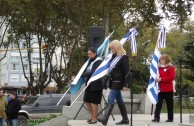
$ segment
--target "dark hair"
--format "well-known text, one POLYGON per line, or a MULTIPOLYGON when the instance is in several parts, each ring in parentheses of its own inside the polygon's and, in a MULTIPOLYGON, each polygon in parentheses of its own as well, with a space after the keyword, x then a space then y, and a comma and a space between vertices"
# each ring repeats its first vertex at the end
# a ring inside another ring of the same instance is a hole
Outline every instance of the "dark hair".
POLYGON ((97 49, 93 47, 91 47, 87 50, 92 52, 95 53, 97 52, 97 49))
POLYGON ((11 91, 10 94, 15 96, 16 98, 17 96, 15 91, 11 91))
POLYGON ((3 90, 0 86, 0 91, 2 91, 3 90))

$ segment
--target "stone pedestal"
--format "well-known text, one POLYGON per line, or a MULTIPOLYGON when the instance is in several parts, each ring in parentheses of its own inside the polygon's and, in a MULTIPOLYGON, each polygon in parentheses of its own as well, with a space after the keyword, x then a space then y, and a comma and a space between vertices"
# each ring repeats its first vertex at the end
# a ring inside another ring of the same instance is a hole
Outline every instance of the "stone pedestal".
POLYGON ((194 115, 189 115, 189 123, 184 123, 178 125, 180 126, 194 126, 194 115))
POLYGON ((189 118, 189 123, 193 124, 194 126, 194 115, 190 115, 189 118))
MULTIPOLYGON (((81 108, 82 104, 83 106, 83 101, 84 91, 82 94, 77 100, 71 107, 67 106, 63 106, 62 115, 68 118, 73 119, 74 119, 77 113, 78 113, 77 117, 75 118, 80 120, 87 119, 88 119, 89 115, 89 111, 85 108, 85 104, 84 107, 81 108), (79 109, 80 111, 78 114, 79 109)), ((83 89, 85 86, 86 85, 82 85, 82 87, 79 92, 78 92, 75 94, 71 96, 71 101, 73 104, 73 102, 83 89)))

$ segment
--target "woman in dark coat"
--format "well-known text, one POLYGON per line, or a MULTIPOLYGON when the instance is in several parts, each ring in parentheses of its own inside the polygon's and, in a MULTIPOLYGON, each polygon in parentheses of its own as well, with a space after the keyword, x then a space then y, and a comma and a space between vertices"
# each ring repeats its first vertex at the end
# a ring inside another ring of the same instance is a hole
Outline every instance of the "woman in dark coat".
POLYGON ((118 105, 122 118, 122 120, 115 125, 118 125, 129 124, 129 120, 127 114, 126 108, 121 94, 121 90, 126 91, 128 91, 129 87, 129 77, 127 73, 129 72, 129 60, 127 54, 126 56, 126 52, 118 40, 115 40, 111 42, 109 46, 110 49, 113 54, 110 65, 109 72, 111 80, 109 85, 110 91, 108 98, 108 105, 106 109, 105 114, 102 118, 98 119, 98 121, 102 122, 103 125, 106 125, 108 121, 108 119, 114 106, 114 100, 116 99, 118 105), (114 62, 117 60, 119 62, 114 62))
MULTIPOLYGON (((101 78, 97 80, 90 83, 90 84, 85 91, 84 97, 84 101, 87 107, 91 114, 87 122, 90 124, 93 124, 97 123, 97 119, 98 105, 99 104, 101 103, 102 93, 103 87, 101 78)), ((89 59, 90 59, 87 67, 85 71, 82 75, 82 77, 84 77, 86 84, 94 72, 100 64, 101 64, 102 60, 101 58, 97 57, 96 49, 92 47, 88 49, 88 55, 89 59)))

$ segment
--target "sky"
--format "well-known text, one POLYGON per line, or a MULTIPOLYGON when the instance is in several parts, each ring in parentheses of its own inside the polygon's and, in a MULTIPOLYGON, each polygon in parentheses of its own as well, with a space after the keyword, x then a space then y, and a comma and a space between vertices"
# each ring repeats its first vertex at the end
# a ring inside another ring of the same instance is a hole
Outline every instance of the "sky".
MULTIPOLYGON (((162 24, 166 27, 167 31, 170 30, 172 23, 173 23, 177 22, 174 20, 170 20, 162 19, 160 23, 162 24)), ((194 21, 194 5, 192 8, 192 12, 193 12, 191 16, 188 18, 192 18, 190 19, 194 21)))

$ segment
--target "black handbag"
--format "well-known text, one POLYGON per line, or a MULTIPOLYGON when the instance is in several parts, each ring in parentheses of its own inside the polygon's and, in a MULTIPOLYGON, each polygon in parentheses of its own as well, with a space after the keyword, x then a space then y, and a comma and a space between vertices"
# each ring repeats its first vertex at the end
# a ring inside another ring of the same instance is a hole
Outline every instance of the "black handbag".
POLYGON ((110 73, 105 79, 105 81, 103 87, 105 90, 109 87, 110 87, 112 79, 110 73))

